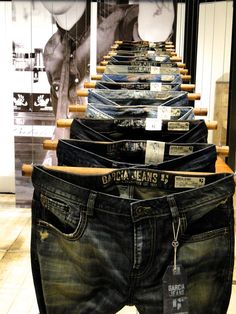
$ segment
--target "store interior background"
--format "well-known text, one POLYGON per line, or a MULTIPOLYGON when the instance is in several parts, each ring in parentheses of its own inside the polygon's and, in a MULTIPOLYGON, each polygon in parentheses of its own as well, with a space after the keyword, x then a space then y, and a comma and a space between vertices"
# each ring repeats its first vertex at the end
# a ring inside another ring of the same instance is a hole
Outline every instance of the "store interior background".
MULTIPOLYGON (((50 15, 39 1, 0 1, 0 38, 2 38, 2 48, 0 52, 1 80, 1 108, 2 116, 0 142, 1 151, 0 158, 0 171, 1 175, 0 186, 0 192, 7 193, 16 193, 15 153, 17 148, 14 139, 20 136, 23 128, 23 134, 32 145, 32 163, 37 162, 33 146, 39 147, 40 136, 50 137, 53 131, 53 121, 50 117, 50 109, 48 115, 47 122, 40 123, 41 112, 37 113, 36 126, 33 121, 36 116, 29 115, 27 120, 14 110, 13 93, 28 90, 32 93, 49 93, 49 85, 44 71, 39 73, 39 85, 33 82, 32 71, 16 71, 12 58, 12 45, 13 39, 23 43, 25 52, 33 52, 35 48, 43 48, 50 35, 54 33, 56 27, 50 15), (13 3, 17 9, 21 8, 25 12, 17 12, 18 15, 29 15, 23 22, 18 22, 13 3)), ((196 72, 196 92, 201 93, 201 100, 195 101, 195 106, 207 108, 208 114, 205 120, 218 120, 218 130, 209 132, 209 141, 217 145, 225 145, 226 141, 228 94, 230 66, 233 8, 233 1, 204 1, 200 4, 199 15, 198 40, 196 72)), ((184 56, 185 2, 178 3, 176 33, 176 51, 179 56, 184 56)), ((95 74, 96 47, 91 47, 91 74, 95 74)), ((94 1, 92 10, 95 10, 92 15, 93 29, 96 29, 96 3, 94 1)), ((96 42, 96 32, 92 31, 92 43, 96 42)), ((24 199, 24 190, 20 190, 19 197, 24 199)), ((25 162, 19 159, 18 163, 25 162)), ((27 178, 29 184, 31 179, 27 178)))

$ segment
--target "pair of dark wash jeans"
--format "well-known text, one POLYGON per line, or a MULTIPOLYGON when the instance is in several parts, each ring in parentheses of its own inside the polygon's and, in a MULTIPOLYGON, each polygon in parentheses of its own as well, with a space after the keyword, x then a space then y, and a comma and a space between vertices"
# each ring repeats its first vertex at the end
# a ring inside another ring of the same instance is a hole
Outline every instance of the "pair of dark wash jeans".
POLYGON ((235 186, 233 174, 226 173, 207 175, 194 174, 190 175, 169 173, 164 171, 125 168, 102 175, 78 175, 61 171, 50 170, 41 166, 35 166, 32 175, 34 190, 32 205, 32 223, 31 254, 32 270, 40 313, 46 314, 116 314, 124 305, 135 305, 140 314, 150 314, 163 313, 163 293, 162 280, 168 266, 173 269, 174 257, 172 243, 174 238, 173 227, 179 225, 177 257, 177 266, 182 265, 186 272, 187 278, 186 294, 188 298, 189 314, 226 314, 231 292, 234 257, 234 224, 232 198, 235 186))
POLYGON ((163 74, 167 75, 176 74, 180 74, 180 70, 178 67, 174 67, 164 66, 165 64, 164 62, 162 66, 148 66, 136 65, 138 66, 130 65, 107 65, 105 68, 104 73, 107 74, 120 74, 135 73, 139 73, 158 74, 163 74))
POLYGON ((169 62, 171 61, 170 56, 165 54, 155 55, 157 54, 147 54, 147 55, 136 57, 137 56, 114 55, 110 57, 109 62, 111 64, 116 64, 116 62, 125 62, 123 61, 135 62, 133 63, 140 61, 158 61, 162 63, 169 62))
POLYGON ((126 140, 114 142, 98 142, 84 141, 69 139, 62 139, 58 141, 57 152, 58 165, 88 167, 97 167, 114 168, 137 167, 178 171, 190 171, 215 172, 215 164, 217 156, 215 145, 211 144, 203 144, 195 143, 187 144, 179 143, 175 144, 152 141, 143 141, 139 140, 135 141, 130 141, 126 140))
POLYGON ((166 91, 180 91, 181 89, 181 84, 176 83, 148 82, 143 83, 141 82, 134 82, 136 83, 130 82, 113 82, 101 81, 97 81, 95 87, 97 89, 102 89, 121 90, 125 89, 132 90, 137 90, 166 91))
POLYGON ((88 89, 88 103, 101 103, 109 105, 124 105, 128 106, 137 105, 151 105, 160 106, 158 105, 167 106, 176 106, 174 107, 188 106, 189 104, 187 92, 181 91, 164 91, 162 92, 146 90, 119 90, 97 89, 88 89))
POLYGON ((111 65, 128 66, 145 66, 166 67, 174 68, 178 67, 177 63, 171 62, 164 62, 157 60, 159 59, 153 60, 139 60, 133 59, 135 60, 118 61, 113 59, 110 59, 107 65, 111 65))
POLYGON ((86 109, 84 117, 89 118, 101 119, 122 118, 158 118, 162 120, 164 119, 177 120, 191 120, 196 119, 192 107, 178 107, 156 106, 114 106, 103 104, 93 103, 95 104, 88 103, 86 109))
POLYGON ((153 129, 149 124, 150 120, 146 119, 92 119, 73 119, 70 129, 70 138, 83 140, 100 141, 136 140, 149 140, 166 142, 193 143, 207 143, 208 131, 205 121, 200 119, 196 120, 181 121, 163 120, 161 124, 156 128, 155 124, 153 129))
POLYGON ((143 83, 158 82, 170 84, 170 83, 175 84, 182 84, 183 80, 180 74, 173 74, 169 75, 161 74, 137 74, 134 73, 130 74, 104 74, 103 73, 101 81, 114 82, 128 82, 133 83, 138 82, 143 83))

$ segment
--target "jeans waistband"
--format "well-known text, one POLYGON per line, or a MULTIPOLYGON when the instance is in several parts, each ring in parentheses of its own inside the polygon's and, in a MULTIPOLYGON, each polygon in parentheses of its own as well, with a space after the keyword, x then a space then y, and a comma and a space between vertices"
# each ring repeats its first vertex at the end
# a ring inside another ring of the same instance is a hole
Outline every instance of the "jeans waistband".
POLYGON ((209 211, 219 202, 226 202, 228 198, 232 196, 235 188, 234 175, 229 173, 224 173, 207 175, 193 174, 176 174, 164 171, 136 169, 126 168, 114 171, 108 174, 100 175, 80 175, 47 169, 42 166, 34 166, 32 176, 32 180, 36 193, 53 196, 55 199, 59 198, 69 202, 81 209, 87 212, 88 215, 92 215, 94 211, 106 212, 108 214, 130 217, 134 222, 145 218, 158 217, 171 214, 173 218, 180 216, 182 212, 190 220, 202 215, 202 210, 209 211), (121 184, 147 188, 151 190, 157 188, 167 192, 172 189, 168 195, 146 199, 124 198, 119 195, 114 195, 108 194, 111 188, 121 184))

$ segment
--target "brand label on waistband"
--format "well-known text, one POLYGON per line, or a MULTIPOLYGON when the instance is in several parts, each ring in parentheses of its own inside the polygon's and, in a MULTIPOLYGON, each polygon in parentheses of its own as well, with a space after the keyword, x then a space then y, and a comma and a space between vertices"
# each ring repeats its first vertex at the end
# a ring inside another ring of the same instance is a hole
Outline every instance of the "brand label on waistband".
POLYGON ((162 119, 156 118, 146 118, 145 123, 145 130, 149 131, 153 131, 162 130, 162 119))
POLYGON ((171 145, 169 149, 169 155, 173 156, 180 155, 187 155, 193 152, 193 146, 177 146, 171 145))
POLYGON ((171 122, 173 121, 169 122, 168 121, 168 125, 167 129, 170 131, 189 131, 189 122, 181 122, 183 121, 179 122, 181 121, 177 122, 171 122))
POLYGON ((158 107, 158 118, 164 120, 170 120, 171 114, 171 107, 159 106, 158 107))
POLYGON ((164 62, 168 56, 156 56, 155 59, 155 61, 162 62, 164 62))
POLYGON ((174 187, 177 188, 196 188, 201 187, 205 185, 205 178, 203 177, 190 177, 176 176, 175 179, 175 183, 174 187))
POLYGON ((167 92, 157 92, 155 96, 155 99, 160 100, 167 100, 171 98, 172 98, 171 94, 167 92))
POLYGON ((161 91, 162 89, 162 83, 158 82, 151 82, 150 85, 150 90, 153 91, 161 91))
POLYGON ((151 66, 151 68, 150 73, 153 74, 160 74, 160 67, 155 66, 151 66))
POLYGON ((154 42, 149 42, 149 47, 151 48, 155 48, 156 47, 156 43, 154 42))
POLYGON ((166 173, 158 173, 154 171, 148 170, 142 170, 138 169, 138 170, 130 168, 131 169, 122 169, 115 171, 112 172, 101 177, 103 185, 107 185, 111 182, 120 183, 131 183, 139 185, 154 186, 165 186, 169 181, 169 175, 166 173))
POLYGON ((162 162, 163 162, 164 158, 165 146, 165 142, 153 141, 149 141, 148 139, 146 147, 145 160, 145 164, 158 164, 162 162))
POLYGON ((149 55, 154 55, 155 54, 155 50, 148 50, 147 53, 149 55))
POLYGON ((161 67, 160 70, 160 74, 179 74, 180 72, 179 68, 173 67, 161 67))
POLYGON ((174 75, 162 75, 161 77, 161 81, 171 82, 172 81, 176 78, 175 77, 174 75))

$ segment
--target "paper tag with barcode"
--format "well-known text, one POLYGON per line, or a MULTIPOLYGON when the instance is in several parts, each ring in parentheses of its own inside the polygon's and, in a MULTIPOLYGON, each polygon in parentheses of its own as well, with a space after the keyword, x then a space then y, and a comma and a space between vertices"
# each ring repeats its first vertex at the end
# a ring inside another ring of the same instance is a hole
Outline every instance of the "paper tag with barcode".
POLYGON ((145 123, 145 130, 151 131, 162 130, 162 120, 158 118, 146 118, 145 123))
POLYGON ((151 68, 150 73, 153 74, 160 74, 160 67, 155 66, 151 66, 151 68))
POLYGON ((174 187, 177 188, 197 188, 201 187, 205 185, 205 178, 203 177, 191 177, 175 176, 175 183, 174 187))
POLYGON ((168 131, 189 131, 189 122, 182 122, 178 121, 180 122, 168 122, 168 131))
POLYGON ((164 120, 170 120, 171 114, 171 107, 159 106, 158 107, 158 118, 164 120))
POLYGON ((189 155, 187 154, 193 153, 193 146, 183 146, 171 145, 169 149, 169 155, 174 156, 176 156, 181 155, 179 156, 185 155, 189 155))
POLYGON ((149 141, 148 139, 146 146, 145 160, 145 164, 158 164, 162 162, 163 162, 164 158, 165 146, 165 142, 153 141, 149 141))
POLYGON ((150 85, 150 90, 153 91, 161 91, 162 89, 162 83, 158 82, 151 82, 150 85))

